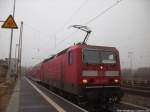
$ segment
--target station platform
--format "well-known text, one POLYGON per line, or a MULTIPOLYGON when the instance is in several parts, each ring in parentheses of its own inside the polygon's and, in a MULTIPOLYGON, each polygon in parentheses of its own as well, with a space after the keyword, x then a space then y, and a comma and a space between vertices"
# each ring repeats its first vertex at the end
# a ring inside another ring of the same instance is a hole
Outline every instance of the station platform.
POLYGON ((7 112, 12 112, 13 109, 13 112, 87 112, 87 111, 74 104, 67 100, 61 97, 50 91, 38 84, 32 81, 25 77, 22 77, 17 85, 17 94, 16 94, 13 96, 14 98, 12 105, 7 109, 7 112), (13 103, 16 102, 18 103, 13 103))
POLYGON ((33 88, 25 78, 22 78, 20 84, 21 84, 20 87, 20 95, 19 112, 57 112, 57 110, 46 101, 45 100, 37 91, 33 88))

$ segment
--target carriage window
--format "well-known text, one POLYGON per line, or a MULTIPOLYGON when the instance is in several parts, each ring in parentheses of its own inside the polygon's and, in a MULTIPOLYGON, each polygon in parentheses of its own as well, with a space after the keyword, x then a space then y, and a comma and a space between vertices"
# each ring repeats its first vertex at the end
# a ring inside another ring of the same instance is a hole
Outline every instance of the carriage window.
POLYGON ((72 64, 73 62, 72 52, 70 50, 68 53, 68 64, 72 64))

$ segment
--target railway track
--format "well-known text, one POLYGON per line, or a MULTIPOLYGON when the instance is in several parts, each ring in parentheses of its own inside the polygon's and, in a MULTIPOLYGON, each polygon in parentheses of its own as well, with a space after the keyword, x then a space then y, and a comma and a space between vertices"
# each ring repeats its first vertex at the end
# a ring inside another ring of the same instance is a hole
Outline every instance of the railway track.
POLYGON ((125 93, 131 94, 138 95, 146 97, 150 97, 150 92, 149 88, 144 89, 143 87, 143 89, 135 88, 130 88, 125 87, 121 88, 125 91, 125 93))

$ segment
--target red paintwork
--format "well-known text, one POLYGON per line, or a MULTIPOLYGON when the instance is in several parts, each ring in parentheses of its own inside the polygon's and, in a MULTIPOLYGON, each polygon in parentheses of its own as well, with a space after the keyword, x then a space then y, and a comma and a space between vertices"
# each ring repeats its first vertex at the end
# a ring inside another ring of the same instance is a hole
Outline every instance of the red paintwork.
POLYGON ((51 59, 44 61, 40 64, 32 69, 30 75, 32 75, 37 79, 43 81, 45 76, 47 79, 48 80, 58 80, 58 82, 61 78, 61 75, 63 75, 63 79, 65 83, 72 84, 77 84, 75 85, 82 84, 82 79, 87 79, 88 81, 89 82, 93 84, 106 85, 110 85, 112 84, 114 79, 118 79, 120 83, 120 76, 116 77, 110 77, 104 76, 106 70, 119 71, 120 73, 120 66, 119 53, 116 48, 112 47, 97 46, 83 45, 75 45, 73 46, 72 46, 59 53, 51 59), (83 64, 82 59, 82 50, 83 48, 100 49, 102 50, 113 51, 117 54, 117 62, 115 65, 111 64, 101 64, 95 65, 89 64, 91 65, 83 64), (91 77, 84 77, 81 75, 83 70, 97 70, 100 75, 101 73, 101 76, 91 77), (71 50, 73 54, 73 64, 69 65, 68 62, 67 51, 70 50, 71 50), (100 67, 102 66, 103 68, 101 69, 100 67))

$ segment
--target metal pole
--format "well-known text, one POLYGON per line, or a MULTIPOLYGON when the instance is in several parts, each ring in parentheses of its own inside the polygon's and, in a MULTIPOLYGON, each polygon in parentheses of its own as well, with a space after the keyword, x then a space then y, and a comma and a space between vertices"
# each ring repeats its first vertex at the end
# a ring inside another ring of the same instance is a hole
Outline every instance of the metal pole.
POLYGON ((20 50, 20 76, 21 78, 22 71, 21 67, 22 59, 22 39, 23 27, 23 21, 21 21, 21 36, 20 43, 21 41, 20 50))
POLYGON ((15 53, 15 74, 17 74, 17 65, 18 61, 17 54, 17 50, 18 44, 16 44, 15 53))
MULTIPOLYGON (((9 54, 8 65, 8 69, 7 78, 9 79, 10 78, 11 70, 11 57, 12 51, 12 47, 13 33, 13 29, 11 29, 11 34, 10 45, 9 54)), ((15 13, 16 0, 14 0, 13 11, 13 15, 12 15, 14 19, 15 13)))
POLYGON ((20 58, 19 60, 20 54, 20 34, 19 36, 19 40, 18 49, 18 53, 17 66, 17 74, 19 78, 19 66, 20 58))
POLYGON ((17 48, 18 44, 16 44, 15 53, 15 60, 17 57, 16 56, 17 52, 17 48))
POLYGON ((19 37, 19 41, 18 54, 18 76, 20 79, 21 75, 21 65, 22 51, 22 40, 23 26, 23 22, 21 22, 20 33, 19 37))

